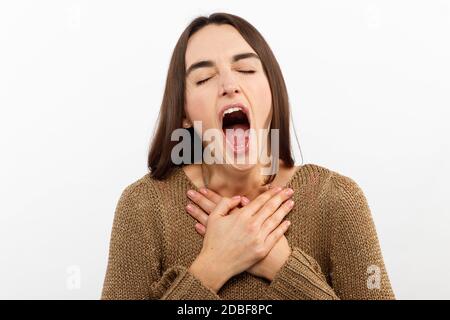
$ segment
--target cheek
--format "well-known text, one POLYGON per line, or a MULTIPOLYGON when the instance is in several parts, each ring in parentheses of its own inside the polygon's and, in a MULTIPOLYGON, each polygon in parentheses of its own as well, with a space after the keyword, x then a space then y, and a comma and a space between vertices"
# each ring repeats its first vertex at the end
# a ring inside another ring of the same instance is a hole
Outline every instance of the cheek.
POLYGON ((214 119, 214 101, 209 93, 201 90, 191 90, 186 92, 186 105, 185 109, 187 114, 192 122, 197 121, 201 121, 202 123, 203 129, 212 127, 214 119))
POLYGON ((254 80, 256 81, 249 82, 248 86, 251 97, 250 98, 252 104, 253 112, 255 118, 257 123, 255 124, 259 127, 265 126, 271 115, 272 99, 270 86, 266 77, 265 76, 254 80))

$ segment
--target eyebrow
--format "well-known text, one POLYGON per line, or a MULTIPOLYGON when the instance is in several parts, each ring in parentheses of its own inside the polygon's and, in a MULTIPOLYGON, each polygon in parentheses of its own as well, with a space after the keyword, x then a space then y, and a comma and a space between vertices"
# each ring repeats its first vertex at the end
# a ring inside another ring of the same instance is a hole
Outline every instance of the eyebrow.
MULTIPOLYGON (((214 67, 215 65, 214 61, 208 60, 203 60, 193 64, 187 69, 186 73, 186 77, 193 71, 196 69, 207 67, 214 67)), ((246 53, 243 53, 234 55, 231 60, 232 63, 236 62, 243 59, 250 58, 255 58, 259 60, 260 60, 259 56, 257 54, 250 52, 246 53)))

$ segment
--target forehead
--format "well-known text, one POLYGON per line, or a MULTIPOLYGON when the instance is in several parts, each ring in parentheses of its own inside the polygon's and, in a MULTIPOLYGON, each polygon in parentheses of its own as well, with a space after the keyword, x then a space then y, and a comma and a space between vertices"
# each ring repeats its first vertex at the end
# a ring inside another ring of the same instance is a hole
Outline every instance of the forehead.
POLYGON ((199 30, 189 39, 185 55, 186 65, 188 66, 193 63, 200 60, 213 60, 228 59, 235 54, 245 52, 255 52, 234 27, 230 25, 209 25, 199 30))

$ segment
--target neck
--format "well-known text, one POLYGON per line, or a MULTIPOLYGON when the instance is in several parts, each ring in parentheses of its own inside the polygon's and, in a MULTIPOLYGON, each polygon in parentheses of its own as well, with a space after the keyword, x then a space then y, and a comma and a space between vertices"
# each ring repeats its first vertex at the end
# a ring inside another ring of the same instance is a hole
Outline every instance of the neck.
POLYGON ((261 168, 259 164, 248 169, 238 170, 228 165, 217 164, 209 165, 203 164, 204 168, 203 170, 204 178, 208 183, 208 188, 222 196, 227 197, 231 197, 237 195, 245 196, 249 199, 252 200, 264 191, 267 190, 267 186, 262 186, 266 176, 261 174, 261 168))

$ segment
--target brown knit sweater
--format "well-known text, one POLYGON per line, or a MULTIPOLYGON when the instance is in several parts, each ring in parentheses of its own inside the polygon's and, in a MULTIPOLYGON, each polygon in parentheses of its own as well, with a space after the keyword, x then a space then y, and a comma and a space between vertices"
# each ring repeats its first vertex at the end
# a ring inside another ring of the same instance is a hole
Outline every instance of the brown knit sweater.
POLYGON ((125 189, 117 205, 112 230, 108 264, 101 299, 110 299, 286 299, 395 299, 385 268, 375 228, 367 201, 360 187, 352 179, 320 166, 311 163, 299 167, 287 185, 295 191, 293 198, 295 206, 286 217, 292 223, 285 235, 293 252, 271 282, 244 272, 229 279, 217 294, 206 287, 187 270, 202 248, 203 237, 196 232, 194 227, 195 221, 185 210, 188 199, 186 194, 187 190, 196 188, 181 167, 177 167, 165 181, 158 181, 146 175, 125 189))

